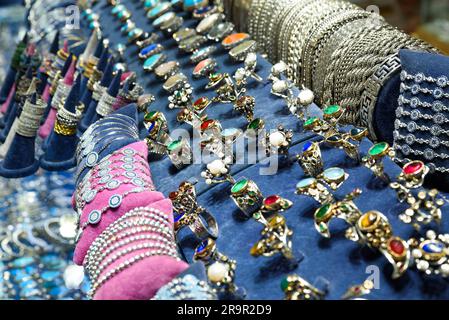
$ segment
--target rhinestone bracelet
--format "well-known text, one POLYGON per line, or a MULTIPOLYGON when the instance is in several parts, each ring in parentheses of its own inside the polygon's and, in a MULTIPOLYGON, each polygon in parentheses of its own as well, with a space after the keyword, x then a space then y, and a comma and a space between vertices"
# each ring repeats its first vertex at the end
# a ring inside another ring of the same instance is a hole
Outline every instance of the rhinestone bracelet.
POLYGON ((410 105, 413 108, 422 107, 427 108, 431 108, 434 112, 438 112, 445 111, 449 112, 449 107, 448 107, 441 102, 441 101, 437 100, 431 103, 421 101, 418 97, 414 97, 410 99, 405 98, 403 95, 400 95, 398 101, 399 106, 404 106, 402 105, 406 104, 410 105))
POLYGON ((436 158, 438 158, 444 160, 449 159, 449 155, 447 154, 441 154, 435 153, 435 151, 429 148, 423 151, 417 150, 412 149, 409 145, 399 145, 395 144, 394 149, 400 151, 406 156, 412 154, 416 156, 423 156, 426 160, 430 161, 436 158))
POLYGON ((421 131, 426 133, 430 131, 431 135, 438 136, 442 134, 445 134, 449 136, 449 130, 445 130, 441 128, 442 127, 436 124, 435 124, 430 127, 423 125, 419 125, 415 122, 413 121, 406 123, 403 122, 398 119, 396 119, 394 124, 395 128, 395 130, 398 130, 402 128, 406 128, 409 132, 421 131))
POLYGON ((119 241, 127 237, 136 235, 145 232, 155 233, 171 241, 174 241, 173 229, 170 222, 167 220, 167 216, 163 217, 157 214, 145 212, 147 213, 131 216, 127 216, 126 219, 120 219, 120 222, 115 221, 112 228, 109 227, 96 238, 89 248, 89 249, 85 258, 84 264, 88 265, 91 261, 95 260, 96 256, 102 253, 106 247, 112 243, 119 241))
POLYGON ((396 110, 396 118, 400 118, 404 116, 410 117, 413 121, 416 121, 421 119, 426 120, 430 120, 434 122, 436 124, 441 125, 449 122, 449 120, 445 115, 441 113, 429 114, 422 113, 419 109, 415 109, 411 111, 407 111, 402 108, 404 107, 398 107, 396 110))
POLYGON ((405 83, 401 83, 400 88, 400 92, 401 94, 409 90, 412 94, 416 95, 420 93, 431 95, 436 99, 446 98, 449 99, 449 93, 445 93, 442 88, 438 87, 434 89, 430 89, 421 87, 419 84, 414 84, 411 86, 406 85, 405 83))
POLYGON ((403 82, 407 80, 411 80, 415 82, 416 83, 428 82, 434 84, 435 84, 441 88, 445 88, 445 87, 449 86, 449 79, 445 76, 441 76, 437 78, 434 78, 430 76, 426 76, 426 75, 422 73, 412 74, 408 73, 405 69, 401 73, 400 78, 401 76, 401 81, 403 82))
POLYGON ((395 133, 395 141, 400 140, 401 140, 405 141, 408 145, 412 145, 416 143, 419 144, 424 144, 428 145, 434 149, 435 149, 441 146, 449 147, 449 141, 443 140, 444 141, 441 140, 437 137, 433 137, 429 139, 419 138, 414 135, 414 134, 410 133, 406 135, 396 135, 395 133))

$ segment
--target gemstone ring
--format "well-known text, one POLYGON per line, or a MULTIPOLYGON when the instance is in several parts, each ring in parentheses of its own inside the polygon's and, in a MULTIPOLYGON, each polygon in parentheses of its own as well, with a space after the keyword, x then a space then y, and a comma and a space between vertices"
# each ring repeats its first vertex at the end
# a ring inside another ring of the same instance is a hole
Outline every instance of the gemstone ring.
POLYGON ((322 300, 326 293, 318 289, 302 278, 297 275, 290 275, 283 279, 281 283, 281 287, 285 294, 285 300, 322 300))
POLYGON ((386 183, 390 183, 390 178, 384 171, 383 159, 387 156, 393 159, 395 155, 394 150, 390 147, 388 143, 384 142, 380 142, 372 146, 369 150, 367 155, 362 160, 363 165, 370 169, 375 175, 377 177, 386 183))
POLYGON ((235 203, 240 209, 249 219, 252 215, 260 209, 263 204, 263 197, 257 185, 254 181, 245 178, 241 178, 232 186, 231 191, 231 197, 235 203))
POLYGON ((323 169, 323 162, 320 148, 319 143, 309 141, 304 144, 301 155, 297 155, 298 164, 300 165, 304 172, 308 176, 315 177, 322 173, 323 169))

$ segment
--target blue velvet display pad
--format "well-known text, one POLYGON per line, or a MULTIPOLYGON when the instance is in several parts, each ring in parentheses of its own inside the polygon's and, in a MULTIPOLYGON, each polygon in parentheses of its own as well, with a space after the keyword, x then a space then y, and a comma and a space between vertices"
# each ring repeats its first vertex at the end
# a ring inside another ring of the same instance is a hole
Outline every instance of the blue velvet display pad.
POLYGON ((0 135, 0 143, 4 143, 12 126, 15 119, 17 115, 18 110, 17 103, 16 103, 13 98, 10 105, 9 106, 9 112, 7 116, 5 114, 6 119, 5 120, 5 125, 3 129, 1 130, 0 135))
MULTIPOLYGON (((248 89, 248 95, 256 97, 255 117, 263 118, 267 129, 272 129, 281 124, 290 129, 296 129, 295 142, 304 140, 312 134, 300 132, 298 122, 290 113, 283 100, 270 94, 271 83, 265 80, 262 84, 253 80, 249 80, 248 89)), ((162 111, 166 117, 171 131, 181 128, 192 131, 191 126, 187 124, 181 124, 175 119, 180 109, 172 110, 168 109, 168 93, 162 88, 163 80, 159 79, 152 73, 147 73, 143 70, 142 62, 138 57, 138 50, 136 46, 128 46, 124 54, 129 68, 138 74, 139 83, 145 87, 145 91, 155 95, 156 100, 149 109, 162 111)), ((176 189, 180 181, 194 177, 199 177, 204 166, 200 164, 194 164, 180 171, 176 170, 167 157, 160 161, 153 162, 151 167, 154 181, 161 192, 167 193, 176 189), (177 179, 172 179, 175 174, 177 179)), ((161 32, 157 32, 160 36, 160 43, 167 49, 163 52, 167 55, 167 61, 176 60, 180 63, 181 69, 194 88, 194 99, 204 96, 213 97, 215 92, 203 90, 209 80, 205 78, 196 79, 192 78, 192 71, 195 66, 189 62, 190 55, 180 52, 175 41, 164 36, 161 32)), ((218 104, 208 108, 206 112, 210 119, 216 119, 220 121, 223 128, 239 128, 243 130, 248 126, 246 120, 232 109, 232 104, 218 104)), ((112 7, 99 4, 96 8, 101 8, 100 15, 101 25, 118 26, 104 29, 104 34, 112 43, 111 47, 118 43, 127 44, 127 37, 121 34, 119 21, 109 14, 112 7)), ((213 56, 217 60, 219 72, 227 72, 233 75, 236 69, 244 64, 232 62, 226 50, 225 52, 220 43, 216 44, 218 49, 213 56)), ((145 15, 141 3, 129 1, 126 5, 133 14, 133 21, 147 32, 155 32, 145 15)), ((258 74, 266 80, 270 72, 271 64, 259 56, 258 63, 258 74)), ((236 172, 244 169, 247 165, 237 165, 232 168, 236 172)), ((199 191, 204 190, 208 187, 203 181, 197 186, 199 191)), ((189 20, 184 24, 191 27, 195 25, 196 21, 189 20)), ((140 134, 143 139, 146 135, 144 128, 140 134)), ((188 17, 183 12, 181 16, 188 17)))
MULTIPOLYGON (((318 234, 313 225, 313 212, 318 206, 312 199, 294 194, 296 184, 304 175, 297 163, 282 162, 278 174, 269 176, 260 175, 261 164, 253 165, 235 165, 232 172, 235 178, 246 177, 255 181, 265 196, 278 194, 294 202, 293 207, 285 213, 288 224, 293 230, 293 250, 302 259, 296 269, 286 268, 285 261, 276 256, 271 258, 253 258, 249 253, 250 248, 259 238, 262 227, 256 221, 245 220, 229 196, 230 184, 212 186, 206 185, 200 176, 205 164, 191 165, 180 171, 173 168, 168 158, 150 163, 154 181, 158 189, 166 195, 175 190, 183 180, 197 178, 198 202, 215 216, 219 224, 220 234, 217 241, 219 250, 237 262, 236 284, 246 289, 248 299, 283 299, 283 293, 280 288, 280 282, 288 273, 296 273, 312 283, 317 283, 324 278, 329 281, 329 292, 326 299, 339 299, 350 286, 362 283, 372 272, 372 268, 379 267, 380 288, 369 295, 368 299, 410 299, 449 298, 449 292, 446 282, 430 282, 411 269, 399 280, 390 280, 391 267, 383 256, 348 240, 344 236, 345 225, 338 220, 331 224, 332 238, 328 241, 318 234)), ((398 203, 394 190, 382 186, 367 168, 354 165, 341 150, 322 148, 326 167, 341 166, 350 174, 349 178, 335 194, 341 198, 358 186, 365 192, 355 201, 364 212, 374 209, 383 212, 391 221, 395 234, 407 239, 414 234, 413 228, 400 222, 397 216, 405 208, 398 203)), ((270 94, 271 85, 266 81, 261 84, 250 81, 247 92, 256 98, 255 115, 264 119, 269 130, 280 124, 295 131, 291 155, 301 152, 304 141, 313 138, 311 134, 303 132, 298 124, 298 120, 289 113, 283 100, 270 94)), ((162 82, 152 74, 145 74, 137 56, 138 50, 133 46, 129 46, 125 53, 126 62, 138 75, 139 82, 145 86, 146 91, 156 95, 156 101, 150 108, 164 112, 171 130, 180 127, 190 130, 190 126, 176 122, 177 110, 169 110, 167 100, 168 95, 162 88, 162 82)), ((180 61, 182 72, 189 77, 189 82, 193 85, 195 98, 205 95, 211 97, 213 92, 203 90, 207 79, 192 79, 191 72, 194 66, 189 61, 189 56, 178 51, 174 40, 165 38, 159 33, 169 60, 180 61)), ((207 110, 208 117, 219 120, 224 128, 246 128, 246 120, 234 112, 231 105, 216 105, 207 110)), ((120 34, 120 23, 110 15, 111 7, 98 4, 94 10, 100 13, 105 35, 113 44, 128 42, 126 37, 120 34)), ((132 20, 147 32, 154 31, 146 18, 140 2, 128 1, 125 6, 132 12, 132 20)), ((218 61, 219 71, 233 74, 240 65, 231 61, 224 50, 220 49, 213 56, 218 61)), ((190 237, 182 236, 180 241, 190 263, 196 242, 190 237)), ((259 58, 258 73, 266 80, 272 66, 266 60, 259 58)), ((390 161, 385 161, 386 172, 394 177, 400 172, 399 167, 390 161)), ((443 219, 442 231, 449 232, 449 220, 443 219)), ((363 141, 362 151, 365 155, 371 142, 363 141)), ((186 26, 193 26, 195 22, 187 21, 186 26)))
POLYGON ((4 160, 0 162, 0 176, 8 178, 19 178, 29 176, 33 174, 38 170, 39 166, 39 162, 35 158, 35 137, 26 137, 16 134, 13 140, 4 160))

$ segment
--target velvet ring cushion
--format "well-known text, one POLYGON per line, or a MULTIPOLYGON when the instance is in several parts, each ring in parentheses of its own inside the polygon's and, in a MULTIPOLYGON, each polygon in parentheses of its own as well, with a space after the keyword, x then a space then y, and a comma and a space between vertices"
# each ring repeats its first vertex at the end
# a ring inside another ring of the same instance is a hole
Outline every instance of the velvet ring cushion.
POLYGON ((115 62, 115 58, 111 57, 108 62, 101 79, 101 81, 95 82, 93 86, 92 98, 90 104, 86 108, 84 116, 80 124, 80 131, 84 132, 91 123, 94 114, 95 114, 98 103, 112 81, 113 75, 113 69, 115 62))
MULTIPOLYGON (((4 103, 8 98, 11 94, 14 89, 14 84, 20 61, 20 57, 23 53, 27 45, 28 39, 27 33, 22 40, 17 46, 12 58, 7 74, 3 83, 0 90, 0 103, 4 103)), ((6 106, 2 105, 0 112, 4 114, 6 111, 6 106)))
POLYGON ((6 155, 5 160, 0 163, 0 175, 9 178, 18 178, 30 175, 36 172, 39 168, 39 164, 35 157, 35 139, 40 123, 45 111, 45 103, 34 93, 25 103, 22 111, 17 121, 16 131, 10 147, 6 155))
POLYGON ((41 167, 47 170, 56 171, 66 170, 76 166, 75 154, 75 150, 78 143, 77 130, 78 124, 81 118, 82 114, 83 105, 79 104, 81 75, 78 75, 77 79, 72 87, 66 100, 60 102, 56 115, 53 132, 50 134, 47 148, 44 155, 41 157, 40 162, 41 167))
POLYGON ((402 68, 401 76, 400 93, 396 115, 394 135, 394 145, 397 157, 403 165, 410 160, 422 160, 430 169, 430 173, 426 181, 435 187, 445 190, 449 190, 449 76, 448 68, 449 64, 449 57, 437 54, 419 52, 403 49, 400 53, 402 68))
POLYGON ((39 135, 42 139, 46 139, 51 133, 53 128, 56 117, 56 113, 58 105, 67 98, 74 80, 75 66, 74 56, 70 54, 65 61, 61 72, 56 71, 52 78, 52 83, 50 91, 50 98, 48 102, 47 109, 48 113, 46 117, 45 121, 39 130, 39 135))
POLYGON ((87 61, 83 61, 83 77, 85 77, 85 85, 81 101, 85 106, 89 106, 92 99, 93 89, 93 85, 95 82, 92 76, 96 77, 95 76, 99 74, 97 73, 94 75, 94 71, 104 50, 106 50, 104 47, 102 38, 97 39, 96 47, 94 53, 87 57, 87 61))

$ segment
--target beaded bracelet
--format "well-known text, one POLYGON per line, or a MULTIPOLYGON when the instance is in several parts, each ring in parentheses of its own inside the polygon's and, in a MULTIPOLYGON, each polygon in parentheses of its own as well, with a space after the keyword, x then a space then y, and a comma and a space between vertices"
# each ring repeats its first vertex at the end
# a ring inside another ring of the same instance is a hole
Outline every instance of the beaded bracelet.
POLYGON ((107 272, 106 274, 93 283, 92 287, 88 295, 91 297, 93 297, 98 289, 106 282, 122 271, 128 268, 138 262, 146 258, 156 256, 167 255, 172 257, 178 261, 181 261, 177 255, 171 255, 161 250, 155 251, 148 251, 134 256, 126 260, 107 272))
POLYGON ((126 231, 121 234, 116 234, 106 242, 102 239, 101 240, 96 239, 89 249, 89 250, 84 260, 84 264, 87 270, 92 270, 92 264, 99 263, 98 256, 102 254, 107 247, 112 243, 119 242, 121 243, 129 237, 133 237, 143 232, 149 232, 157 234, 160 237, 170 242, 173 242, 173 234, 170 226, 163 222, 159 221, 154 221, 149 215, 150 219, 142 218, 138 220, 129 221, 123 222, 118 230, 119 232, 126 231))
POLYGON ((138 207, 126 213, 107 227, 94 241, 91 245, 85 259, 85 263, 89 263, 90 256, 95 257, 97 251, 101 252, 105 246, 114 240, 119 240, 123 237, 145 231, 149 231, 147 229, 142 227, 138 228, 133 228, 140 226, 153 226, 154 222, 147 219, 134 220, 130 221, 130 219, 144 217, 161 221, 166 220, 165 227, 159 227, 157 232, 164 235, 168 238, 173 240, 174 238, 173 229, 169 220, 168 214, 165 213, 157 209, 145 207, 138 207), (118 234, 122 231, 129 229, 130 227, 132 231, 128 231, 123 234, 118 234))

